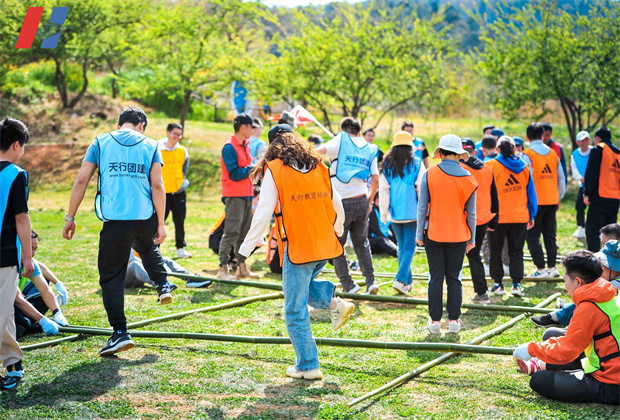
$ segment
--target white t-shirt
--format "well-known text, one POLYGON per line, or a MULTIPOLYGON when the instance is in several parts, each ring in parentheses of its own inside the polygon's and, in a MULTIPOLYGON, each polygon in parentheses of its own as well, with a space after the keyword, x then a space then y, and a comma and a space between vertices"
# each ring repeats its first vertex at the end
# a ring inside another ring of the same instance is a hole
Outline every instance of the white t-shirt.
MULTIPOLYGON (((338 161, 334 162, 332 161, 338 157, 341 139, 339 132, 333 139, 327 142, 324 146, 326 149, 327 155, 332 162, 330 168, 331 181, 334 188, 340 195, 342 199, 353 198, 364 194, 368 196, 368 187, 366 181, 359 178, 354 177, 347 183, 343 183, 335 177, 338 161)), ((371 161, 370 172, 371 175, 379 175, 377 159, 376 157, 371 161)), ((351 137, 355 145, 359 147, 363 147, 369 143, 362 137, 351 137)))

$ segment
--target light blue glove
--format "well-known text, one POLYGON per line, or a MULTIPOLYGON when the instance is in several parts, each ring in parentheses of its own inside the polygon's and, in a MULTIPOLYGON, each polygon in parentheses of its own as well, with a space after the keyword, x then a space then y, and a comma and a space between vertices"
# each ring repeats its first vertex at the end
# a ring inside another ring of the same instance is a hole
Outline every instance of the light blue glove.
POLYGON ((55 286, 59 294, 57 297, 58 302, 60 306, 65 306, 67 303, 69 299, 69 295, 67 290, 63 283, 60 281, 58 281, 55 286))
POLYGON ((532 356, 529 354, 528 349, 529 343, 526 343, 519 346, 515 349, 513 353, 513 357, 518 360, 522 360, 526 361, 530 360, 532 356))
POLYGON ((54 315, 54 319, 57 324, 63 326, 67 326, 69 325, 61 309, 54 315))
POLYGON ((43 317, 39 322, 45 334, 49 336, 50 335, 55 335, 59 333, 59 328, 57 324, 53 321, 47 318, 48 317, 43 317))

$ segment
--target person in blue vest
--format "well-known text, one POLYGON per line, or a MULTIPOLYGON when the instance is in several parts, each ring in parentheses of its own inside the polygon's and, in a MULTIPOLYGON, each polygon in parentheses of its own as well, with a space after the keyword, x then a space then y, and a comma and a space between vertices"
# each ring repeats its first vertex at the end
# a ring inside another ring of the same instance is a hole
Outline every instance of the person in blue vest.
POLYGON ((379 200, 381 219, 383 223, 391 222, 398 243, 398 263, 399 267, 392 287, 400 294, 407 295, 411 289, 413 280, 412 276, 411 265, 416 246, 416 239, 418 190, 424 171, 421 160, 415 152, 413 146, 413 139, 410 133, 403 131, 395 133, 391 147, 385 156, 381 168, 382 173, 379 182, 379 200))
POLYGON ((581 131, 577 134, 576 141, 579 148, 572 152, 570 165, 573 178, 579 182, 579 188, 575 206, 576 212, 577 230, 573 233, 573 237, 580 240, 585 240, 586 236, 585 225, 585 210, 588 208, 583 199, 584 193, 584 185, 585 175, 590 154, 592 148, 590 145, 590 134, 586 131, 581 131))
POLYGON ((401 125, 401 130, 409 133, 413 138, 413 146, 415 149, 416 155, 420 158, 424 165, 424 168, 429 169, 429 160, 428 162, 429 155, 428 151, 424 142, 421 138, 414 137, 414 124, 410 121, 406 121, 401 125))
POLYGON ((156 244, 161 244, 166 237, 164 222, 166 196, 162 176, 163 160, 156 141, 143 134, 148 123, 146 114, 141 108, 131 106, 122 110, 119 116, 117 130, 97 136, 88 149, 73 188, 63 230, 63 238, 72 240, 76 230, 75 216, 83 199, 89 181, 97 168, 99 169, 98 189, 95 201, 96 216, 104 222, 100 234, 98 265, 103 302, 113 334, 99 353, 101 357, 132 349, 135 345, 127 329, 127 322, 124 311, 124 284, 131 246, 140 254, 149 275, 157 284, 158 304, 164 305, 172 303, 172 295, 162 257, 156 244))
MULTIPOLYGON (((366 281, 367 293, 378 294, 378 287, 375 283, 373 264, 369 241, 367 237, 369 213, 379 184, 379 176, 377 160, 378 147, 368 143, 360 134, 362 125, 358 119, 351 117, 344 117, 340 125, 341 131, 331 140, 317 149, 320 154, 327 154, 331 162, 330 169, 330 175, 334 188, 341 196, 345 212, 344 233, 339 239, 343 247, 350 232, 355 252, 358 258, 360 267, 366 281), (368 191, 367 181, 371 177, 370 191, 368 191)), ((343 291, 349 293, 357 293, 362 289, 352 281, 347 261, 346 252, 332 261, 337 275, 343 287, 343 291)))
POLYGON ((7 372, 7 377, 0 376, 0 391, 8 390, 16 387, 24 372, 22 365, 23 354, 16 340, 16 329, 13 304, 17 294, 19 273, 28 277, 34 274, 34 265, 32 259, 31 236, 31 224, 28 212, 28 179, 26 171, 15 164, 22 156, 29 138, 28 130, 25 123, 7 116, 0 123, 0 221, 1 225, 0 240, 0 359, 7 372))
POLYGON ((267 146, 265 141, 260 139, 260 137, 263 131, 263 125, 261 121, 257 118, 253 118, 252 133, 249 139, 249 145, 250 151, 252 158, 252 164, 255 165, 260 159, 264 154, 267 146))

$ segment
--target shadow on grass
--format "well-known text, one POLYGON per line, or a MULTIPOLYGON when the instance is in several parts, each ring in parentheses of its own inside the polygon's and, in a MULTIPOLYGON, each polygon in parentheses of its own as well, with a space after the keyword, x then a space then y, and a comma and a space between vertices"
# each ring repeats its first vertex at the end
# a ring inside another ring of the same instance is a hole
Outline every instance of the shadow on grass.
POLYGON ((121 368, 152 364, 158 362, 158 356, 153 354, 147 354, 139 360, 131 360, 114 357, 102 358, 98 360, 79 364, 66 371, 49 382, 32 385, 27 394, 20 399, 20 407, 53 406, 70 401, 78 402, 91 401, 122 385, 123 377, 119 372, 121 368))

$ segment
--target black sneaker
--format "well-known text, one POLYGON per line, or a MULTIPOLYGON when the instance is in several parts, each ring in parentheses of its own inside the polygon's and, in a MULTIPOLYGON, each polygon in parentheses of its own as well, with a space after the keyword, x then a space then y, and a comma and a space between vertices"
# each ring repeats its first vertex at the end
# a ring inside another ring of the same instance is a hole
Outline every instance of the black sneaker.
POLYGON ((168 284, 170 288, 170 292, 172 292, 178 288, 179 287, 175 284, 170 282, 168 282, 168 284))
POLYGON ((6 366, 7 376, 8 377, 18 378, 18 379, 23 377, 24 371, 22 363, 22 361, 21 360, 7 367, 6 366))
POLYGON ((173 302, 172 293, 171 295, 172 290, 170 284, 167 282, 157 286, 158 298, 158 304, 160 305, 164 305, 169 304, 173 302))
POLYGON ((109 356, 119 352, 126 351, 136 347, 129 333, 120 331, 115 331, 106 344, 99 353, 100 356, 109 356))
POLYGON ((0 376, 0 391, 10 390, 15 388, 19 382, 21 378, 17 377, 10 377, 12 376, 4 377, 0 376))
POLYGON ((191 288, 208 288, 212 283, 212 281, 208 280, 204 280, 206 281, 187 281, 186 286, 186 287, 191 288))
POLYGON ((560 325, 559 322, 553 320, 553 319, 550 314, 544 314, 546 315, 530 317, 530 320, 535 326, 545 328, 551 327, 555 326, 560 325))

